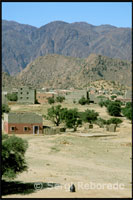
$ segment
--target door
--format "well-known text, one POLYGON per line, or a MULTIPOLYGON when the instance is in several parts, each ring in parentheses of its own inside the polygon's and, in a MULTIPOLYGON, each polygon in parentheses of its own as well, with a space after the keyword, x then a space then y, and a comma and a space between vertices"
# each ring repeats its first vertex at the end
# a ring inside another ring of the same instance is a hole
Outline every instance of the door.
POLYGON ((39 134, 39 126, 33 126, 33 134, 39 134))

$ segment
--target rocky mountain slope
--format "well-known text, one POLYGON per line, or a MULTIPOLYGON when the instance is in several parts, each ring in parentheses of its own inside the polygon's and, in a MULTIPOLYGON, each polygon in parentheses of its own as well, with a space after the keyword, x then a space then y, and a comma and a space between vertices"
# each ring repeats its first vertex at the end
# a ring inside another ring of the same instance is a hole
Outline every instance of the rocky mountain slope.
POLYGON ((131 86, 131 63, 127 61, 123 61, 119 59, 114 59, 99 55, 93 54, 86 58, 76 58, 67 56, 51 54, 52 55, 48 55, 39 57, 32 62, 22 71, 17 75, 17 80, 22 83, 34 87, 41 87, 64 88, 72 88, 70 87, 79 88, 83 88, 90 84, 90 80, 93 81, 100 80, 115 81, 119 83, 124 85, 131 86))
POLYGON ((92 53, 100 54, 106 56, 113 58, 119 58, 123 60, 131 60, 131 28, 119 28, 109 25, 94 26, 90 24, 84 22, 68 23, 61 21, 55 21, 38 28, 28 25, 19 24, 19 23, 11 21, 2 20, 2 67, 3 71, 7 72, 12 75, 16 74, 26 67, 31 61, 40 56, 51 54, 56 54, 80 58, 86 58, 92 53))

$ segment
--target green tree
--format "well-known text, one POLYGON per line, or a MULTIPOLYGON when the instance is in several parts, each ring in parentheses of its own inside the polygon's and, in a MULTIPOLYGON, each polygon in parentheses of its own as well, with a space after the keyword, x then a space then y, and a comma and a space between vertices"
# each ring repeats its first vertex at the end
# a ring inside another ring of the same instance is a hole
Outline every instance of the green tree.
POLYGON ((122 109, 122 113, 127 119, 132 120, 132 113, 133 115, 132 110, 132 103, 131 102, 127 102, 125 107, 123 108, 122 109))
POLYGON ((82 124, 82 120, 80 118, 78 110, 75 108, 73 109, 71 109, 67 110, 66 114, 65 115, 65 122, 67 127, 69 128, 73 128, 74 130, 75 131, 76 131, 78 126, 82 124))
POLYGON ((28 169, 25 159, 25 153, 28 147, 28 144, 26 140, 19 138, 15 136, 14 135, 9 137, 8 135, 4 134, 2 136, 2 178, 6 178, 5 177, 12 179, 16 177, 17 175, 18 174, 28 169))
POLYGON ((113 101, 117 96, 116 95, 112 95, 111 98, 113 101))
POLYGON ((121 112, 121 106, 119 102, 110 102, 108 106, 107 105, 107 110, 110 115, 113 116, 120 116, 121 112))
POLYGON ((58 102, 62 103, 65 99, 65 97, 63 96, 57 96, 56 98, 56 102, 58 102))
POLYGON ((105 123, 110 124, 116 124, 118 127, 118 123, 119 124, 123 122, 121 119, 117 118, 112 118, 106 121, 108 122, 105 123))
POLYGON ((98 113, 93 110, 91 110, 87 109, 84 113, 83 117, 83 121, 88 122, 91 124, 92 124, 92 122, 96 121, 98 116, 99 116, 99 113, 98 113))
POLYGON ((103 100, 99 100, 101 101, 98 103, 100 107, 103 107, 105 105, 103 100))
POLYGON ((87 103, 87 100, 83 95, 79 101, 79 104, 84 105, 87 103))
POLYGON ((8 93, 7 95, 7 99, 10 101, 17 101, 18 99, 17 93, 8 93))
POLYGON ((10 109, 8 105, 6 104, 2 104, 2 114, 5 113, 9 113, 10 109))
POLYGON ((99 103, 99 104, 102 108, 103 106, 107 107, 108 106, 110 102, 111 102, 113 101, 106 99, 108 100, 105 100, 101 98, 100 102, 99 103))
POLYGON ((51 104, 55 103, 54 97, 48 97, 50 98, 46 98, 48 99, 48 103, 51 104))
POLYGON ((54 107, 53 105, 52 107, 48 109, 48 119, 49 119, 57 126, 59 126, 62 121, 63 121, 65 117, 65 112, 66 114, 67 110, 66 108, 61 108, 61 105, 58 105, 54 107))
POLYGON ((107 124, 106 122, 107 121, 102 118, 100 116, 95 122, 95 124, 99 125, 99 127, 103 128, 101 127, 105 127, 103 126, 107 124))

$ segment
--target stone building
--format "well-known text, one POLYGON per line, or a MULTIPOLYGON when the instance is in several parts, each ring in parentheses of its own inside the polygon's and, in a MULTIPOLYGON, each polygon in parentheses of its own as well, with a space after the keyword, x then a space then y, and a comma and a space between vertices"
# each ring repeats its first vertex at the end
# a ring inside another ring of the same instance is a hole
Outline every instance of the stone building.
POLYGON ((35 102, 36 97, 36 93, 35 89, 33 89, 29 87, 21 87, 20 89, 19 87, 18 94, 18 103, 23 103, 34 104, 35 102))
POLYGON ((86 99, 87 94, 86 90, 75 90, 69 93, 70 94, 65 95, 65 100, 68 102, 73 103, 74 101, 78 102, 82 97, 83 95, 86 99))
POLYGON ((3 128, 5 133, 12 134, 12 133, 19 134, 39 134, 43 132, 43 120, 42 116, 39 115, 35 113, 30 113, 26 112, 20 113, 15 113, 11 112, 9 113, 4 113, 3 128))

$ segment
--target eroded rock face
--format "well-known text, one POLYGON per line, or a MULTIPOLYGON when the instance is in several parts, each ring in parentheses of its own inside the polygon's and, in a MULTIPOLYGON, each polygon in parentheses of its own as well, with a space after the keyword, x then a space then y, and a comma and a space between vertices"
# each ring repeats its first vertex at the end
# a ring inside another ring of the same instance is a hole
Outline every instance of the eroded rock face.
POLYGON ((131 60, 131 28, 118 28, 110 25, 94 26, 84 22, 68 23, 60 21, 55 21, 38 28, 28 25, 20 24, 16 22, 3 20, 2 23, 2 63, 3 71, 5 71, 12 75, 16 74, 26 67, 29 63, 39 56, 43 56, 49 54, 58 54, 66 56, 78 57, 83 58, 88 57, 92 53, 99 54, 113 58, 119 58, 123 60, 131 60))

